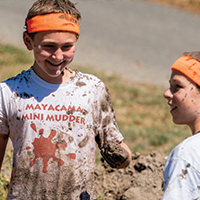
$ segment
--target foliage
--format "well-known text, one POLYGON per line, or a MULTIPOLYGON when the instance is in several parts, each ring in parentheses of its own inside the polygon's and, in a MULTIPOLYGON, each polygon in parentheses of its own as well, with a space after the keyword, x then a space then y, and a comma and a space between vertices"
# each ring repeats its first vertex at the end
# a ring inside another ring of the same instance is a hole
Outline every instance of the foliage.
POLYGON ((1 66, 5 65, 7 66, 11 64, 12 65, 13 63, 18 64, 16 63, 25 64, 30 63, 31 60, 29 56, 27 56, 27 52, 26 51, 13 46, 8 44, 4 44, 6 45, 1 45, 0 52, 0 64, 1 66))
POLYGON ((32 64, 32 59, 30 55, 30 52, 23 50, 11 45, 7 44, 0 44, 0 68, 1 72, 0 75, 0 79, 1 81, 6 79, 10 77, 15 75, 28 67, 32 64))
POLYGON ((7 186, 9 182, 9 179, 5 177, 1 172, 0 175, 0 199, 6 199, 6 196, 8 191, 8 187, 7 186))
POLYGON ((3 164, 2 169, 2 173, 0 173, 0 199, 2 200, 6 199, 9 186, 10 178, 11 177, 6 177, 3 172, 7 171, 11 172, 12 160, 12 150, 10 149, 6 151, 6 153, 3 164))

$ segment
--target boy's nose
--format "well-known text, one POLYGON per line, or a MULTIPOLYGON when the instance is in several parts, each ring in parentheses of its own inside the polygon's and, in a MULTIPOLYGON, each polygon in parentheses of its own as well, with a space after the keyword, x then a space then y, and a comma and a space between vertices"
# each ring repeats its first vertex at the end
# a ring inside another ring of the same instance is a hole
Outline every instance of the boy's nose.
POLYGON ((170 89, 169 89, 167 90, 166 90, 164 94, 164 98, 169 99, 170 97, 171 99, 173 95, 170 89))
POLYGON ((53 56, 52 57, 57 60, 59 61, 63 59, 63 53, 61 49, 57 49, 53 54, 53 56))

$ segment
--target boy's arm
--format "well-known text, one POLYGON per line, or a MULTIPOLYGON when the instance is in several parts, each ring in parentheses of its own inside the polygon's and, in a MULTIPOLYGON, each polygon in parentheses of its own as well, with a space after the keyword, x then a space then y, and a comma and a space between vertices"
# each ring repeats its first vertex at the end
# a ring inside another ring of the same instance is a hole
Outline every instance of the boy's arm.
POLYGON ((0 133, 0 170, 1 172, 1 167, 2 165, 5 152, 8 140, 8 136, 4 135, 0 133))
POLYGON ((106 146, 101 149, 101 154, 102 156, 111 167, 116 168, 123 168, 127 167, 130 163, 131 159, 131 152, 127 145, 122 141, 123 142, 118 143, 114 141, 109 141, 104 145, 106 146))

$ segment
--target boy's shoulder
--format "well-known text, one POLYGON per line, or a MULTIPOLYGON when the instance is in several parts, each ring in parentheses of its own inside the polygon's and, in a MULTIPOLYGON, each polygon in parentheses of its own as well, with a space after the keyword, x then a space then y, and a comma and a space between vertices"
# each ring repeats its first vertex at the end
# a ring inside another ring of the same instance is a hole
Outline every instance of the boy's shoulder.
POLYGON ((27 81, 29 77, 31 74, 31 69, 27 69, 29 70, 24 70, 20 73, 14 76, 3 81, 1 82, 4 83, 8 83, 6 84, 13 82, 20 82, 20 83, 24 81, 22 80, 27 81))
POLYGON ((82 78, 85 78, 89 80, 94 80, 101 81, 100 78, 99 78, 96 76, 92 74, 87 73, 80 71, 77 70, 77 75, 82 78))
POLYGON ((187 149, 192 147, 193 148, 199 148, 200 150, 200 144, 199 146, 200 138, 200 132, 197 133, 187 138, 180 143, 180 148, 183 150, 187 150, 187 149))
POLYGON ((180 143, 172 150, 171 154, 172 154, 174 158, 181 158, 185 160, 193 160, 197 155, 200 159, 200 144, 199 146, 200 140, 200 133, 198 133, 196 134, 191 136, 187 138, 180 143))
POLYGON ((78 80, 76 84, 81 81, 83 85, 85 83, 86 85, 90 84, 96 86, 103 86, 103 87, 105 86, 102 80, 96 76, 92 74, 85 73, 80 71, 78 71, 77 74, 77 80, 78 80))

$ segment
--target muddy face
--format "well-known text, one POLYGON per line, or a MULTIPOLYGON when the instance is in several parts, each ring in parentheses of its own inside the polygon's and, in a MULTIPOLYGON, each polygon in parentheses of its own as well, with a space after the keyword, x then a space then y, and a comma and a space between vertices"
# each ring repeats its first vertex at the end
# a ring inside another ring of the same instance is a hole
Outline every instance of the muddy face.
POLYGON ((199 120, 200 116, 200 90, 195 83, 183 74, 177 70, 173 70, 171 75, 170 82, 170 88, 164 93, 164 97, 168 100, 168 106, 169 104, 171 110, 170 112, 173 118, 173 122, 176 124, 185 124, 189 126, 194 134, 197 130, 198 129, 195 124, 197 124, 195 122, 199 120))

